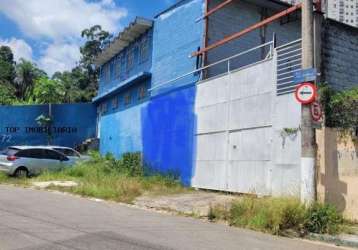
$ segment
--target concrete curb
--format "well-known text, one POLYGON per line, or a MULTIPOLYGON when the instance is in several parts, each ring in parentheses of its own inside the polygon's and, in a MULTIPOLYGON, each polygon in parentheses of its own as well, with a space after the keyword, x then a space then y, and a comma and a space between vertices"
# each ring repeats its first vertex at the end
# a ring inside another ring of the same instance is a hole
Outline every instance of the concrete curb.
POLYGON ((335 236, 329 235, 325 235, 319 234, 311 233, 306 237, 310 240, 323 241, 323 242, 332 243, 338 246, 343 246, 355 248, 358 248, 358 235, 352 235, 344 234, 335 236))

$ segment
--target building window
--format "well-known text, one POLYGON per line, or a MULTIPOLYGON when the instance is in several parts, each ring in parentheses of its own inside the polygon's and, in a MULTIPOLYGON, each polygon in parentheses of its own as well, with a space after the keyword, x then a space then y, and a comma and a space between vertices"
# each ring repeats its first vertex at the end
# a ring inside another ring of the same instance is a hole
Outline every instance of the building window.
POLYGON ((118 99, 119 98, 115 97, 112 99, 112 109, 117 109, 118 107, 118 99))
POLYGON ((120 78, 121 68, 121 60, 122 62, 121 56, 117 56, 115 60, 115 65, 114 63, 115 70, 114 68, 115 73, 115 77, 116 79, 120 78))
POLYGON ((149 43, 147 37, 144 37, 141 42, 140 45, 140 58, 141 62, 144 62, 148 60, 149 54, 149 43))
POLYGON ((110 64, 107 63, 104 67, 104 76, 105 82, 109 82, 110 80, 110 64))
POLYGON ((125 93, 124 100, 124 102, 126 106, 130 105, 131 103, 131 94, 129 91, 126 95, 125 93))
POLYGON ((108 103, 104 102, 102 103, 101 104, 101 113, 104 114, 107 112, 107 104, 108 103))
POLYGON ((139 88, 138 99, 141 100, 145 99, 147 95, 147 90, 145 86, 140 86, 139 88))
POLYGON ((134 64, 134 49, 129 49, 127 55, 127 71, 131 70, 133 68, 134 64))

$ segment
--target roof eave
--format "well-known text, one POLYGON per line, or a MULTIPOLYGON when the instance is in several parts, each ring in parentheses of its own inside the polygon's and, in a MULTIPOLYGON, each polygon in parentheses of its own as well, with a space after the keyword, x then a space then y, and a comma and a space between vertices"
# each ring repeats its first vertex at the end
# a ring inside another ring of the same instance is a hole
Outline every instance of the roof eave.
POLYGON ((145 18, 137 17, 133 22, 128 25, 123 31, 119 33, 117 37, 95 58, 94 62, 95 66, 99 67, 109 60, 121 51, 136 39, 149 30, 153 25, 153 21, 145 18))

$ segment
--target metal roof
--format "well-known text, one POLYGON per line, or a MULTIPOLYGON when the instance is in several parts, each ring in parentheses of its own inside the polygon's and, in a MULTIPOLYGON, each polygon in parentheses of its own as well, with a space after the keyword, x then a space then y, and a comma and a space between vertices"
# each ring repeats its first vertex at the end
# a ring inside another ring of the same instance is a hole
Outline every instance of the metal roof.
POLYGON ((153 26, 153 21, 151 20, 139 17, 135 17, 137 18, 127 26, 123 31, 118 34, 118 36, 114 38, 106 48, 104 48, 102 52, 96 57, 94 62, 96 66, 100 66, 111 59, 114 56, 147 31, 153 26))

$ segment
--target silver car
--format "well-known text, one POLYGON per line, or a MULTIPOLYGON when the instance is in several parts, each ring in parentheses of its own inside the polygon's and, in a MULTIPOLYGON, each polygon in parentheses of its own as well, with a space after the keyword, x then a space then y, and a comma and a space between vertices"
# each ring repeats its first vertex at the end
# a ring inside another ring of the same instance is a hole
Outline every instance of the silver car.
POLYGON ((52 171, 56 171, 69 166, 73 165, 75 161, 70 159, 62 153, 57 151, 50 148, 43 147, 19 146, 12 146, 14 147, 9 147, 0 153, 0 171, 3 171, 9 175, 13 175, 17 177, 22 177, 39 174, 45 170, 52 171))
POLYGON ((49 149, 55 150, 63 154, 68 157, 70 161, 74 163, 80 161, 86 161, 90 159, 90 157, 89 156, 80 154, 79 152, 69 147, 60 146, 48 145, 46 146, 36 146, 36 148, 40 148, 49 149))

